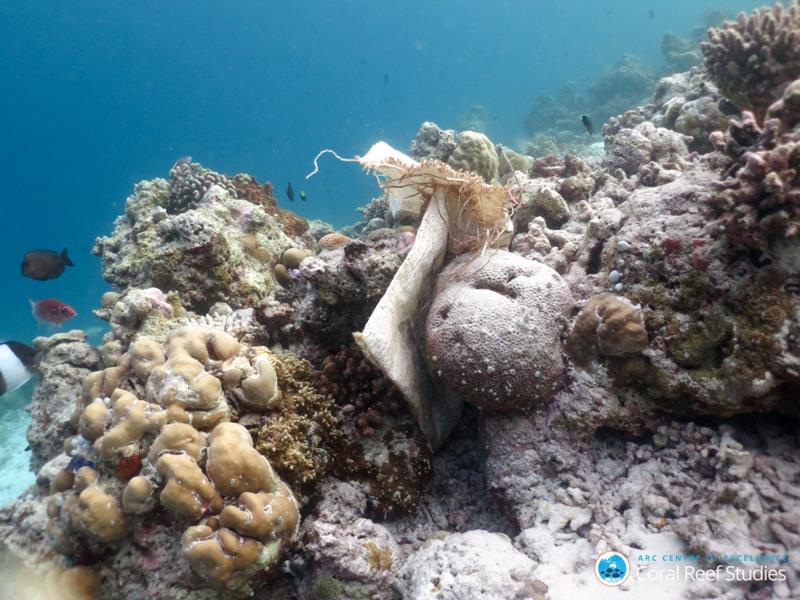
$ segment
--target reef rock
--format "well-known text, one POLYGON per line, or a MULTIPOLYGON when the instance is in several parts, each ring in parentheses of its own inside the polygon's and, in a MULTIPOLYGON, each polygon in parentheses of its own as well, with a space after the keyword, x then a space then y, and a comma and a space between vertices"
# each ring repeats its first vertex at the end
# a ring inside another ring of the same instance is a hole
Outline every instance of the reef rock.
POLYGON ((421 126, 416 136, 411 145, 411 155, 418 160, 431 159, 435 159, 443 162, 447 162, 453 153, 457 145, 455 133, 451 130, 442 130, 436 123, 430 122, 424 122, 421 126))
POLYGON ((193 164, 175 166, 171 183, 162 179, 140 182, 127 202, 125 215, 117 219, 113 236, 98 238, 93 252, 103 259, 104 278, 119 290, 132 286, 143 288, 157 287, 166 293, 178 290, 187 308, 203 313, 216 302, 224 301, 236 308, 250 307, 277 288, 270 267, 288 247, 305 247, 313 241, 307 235, 308 223, 277 208, 269 186, 260 186, 245 174, 230 180, 193 164))
POLYGON ((546 587, 534 579, 535 563, 515 548, 508 537, 500 534, 477 530, 461 533, 455 533, 439 539, 430 540, 407 560, 400 572, 399 586, 404 598, 413 598, 419 600, 453 600, 487 598, 502 600, 515 600, 521 598, 545 598, 546 587))
POLYGON ((687 136, 683 136, 664 128, 656 128, 649 121, 630 128, 625 128, 615 135, 606 138, 606 157, 604 163, 608 169, 621 169, 628 175, 634 175, 643 167, 652 161, 667 169, 676 170, 682 170, 688 151, 687 143, 691 140, 687 136))
POLYGON ((27 409, 32 419, 27 435, 32 453, 31 459, 33 470, 37 470, 46 462, 63 452, 62 440, 77 431, 71 419, 82 391, 82 383, 85 377, 100 366, 100 353, 87 343, 85 334, 81 331, 53 334, 50 338, 38 337, 33 342, 38 354, 38 370, 40 378, 31 402, 27 409))

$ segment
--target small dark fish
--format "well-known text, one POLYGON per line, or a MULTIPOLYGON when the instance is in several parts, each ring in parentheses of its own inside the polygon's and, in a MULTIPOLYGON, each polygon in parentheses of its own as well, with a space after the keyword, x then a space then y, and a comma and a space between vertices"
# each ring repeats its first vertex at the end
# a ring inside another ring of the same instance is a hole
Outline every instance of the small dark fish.
POLYGON ((33 315, 39 323, 48 323, 57 326, 75 317, 77 313, 72 307, 56 299, 51 298, 37 301, 29 300, 31 305, 33 315))
POLYGON ((287 196, 290 201, 294 201, 295 197, 295 193, 293 188, 291 182, 287 185, 286 194, 287 196))
POLYGON ((730 116, 740 117, 742 113, 741 108, 737 104, 730 100, 726 98, 722 98, 718 103, 718 107, 723 114, 730 116))
POLYGON ((34 279, 42 281, 59 278, 64 271, 66 266, 73 267, 74 265, 70 258, 66 249, 60 252, 50 250, 33 250, 26 253, 22 262, 22 275, 34 279))
POLYGON ((581 119, 581 123, 583 124, 590 136, 593 136, 593 126, 592 122, 588 116, 586 115, 582 115, 581 119))
POLYGON ((650 19, 654 19, 655 17, 655 11, 652 9, 650 9, 648 13, 649 20, 650 19))
POLYGON ((389 83, 389 76, 388 74, 384 74, 383 79, 383 84, 386 85, 389 83))
POLYGON ((12 391, 23 385, 34 376, 35 350, 28 346, 19 342, 9 341, 0 343, 0 396, 12 391))
POLYGON ((303 201, 307 201, 307 196, 305 192, 306 191, 301 190, 299 195, 301 200, 303 201))

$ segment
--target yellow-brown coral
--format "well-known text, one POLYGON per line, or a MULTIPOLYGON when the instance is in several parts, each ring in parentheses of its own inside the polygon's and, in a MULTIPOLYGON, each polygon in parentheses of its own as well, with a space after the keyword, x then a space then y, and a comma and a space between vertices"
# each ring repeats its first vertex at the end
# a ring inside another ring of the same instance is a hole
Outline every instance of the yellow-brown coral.
POLYGON ((623 298, 608 294, 591 297, 578 316, 566 344, 567 349, 574 362, 583 367, 587 367, 600 354, 607 356, 622 356, 636 354, 645 349, 649 342, 642 316, 641 310, 623 298))
MULTIPOLYGON (((104 435, 96 440, 95 447, 102 458, 107 459, 126 454, 138 453, 139 442, 145 434, 156 434, 166 422, 166 411, 157 405, 139 399, 130 392, 118 389, 111 396, 113 411, 112 426, 104 435)), ((96 404, 94 402, 87 410, 96 404)))
POLYGON ((177 405, 186 410, 190 418, 191 424, 198 429, 207 430, 229 417, 229 408, 222 394, 220 381, 215 377, 206 371, 205 367, 213 360, 223 361, 234 357, 240 350, 239 342, 227 333, 202 326, 186 326, 172 333, 167 339, 166 362, 154 368, 150 374, 147 383, 148 395, 164 407, 177 405))
POLYGON ((299 514, 297 510, 297 503, 288 487, 281 481, 272 492, 245 492, 240 495, 238 505, 230 505, 225 507, 220 514, 220 525, 247 536, 262 540, 269 540, 293 535, 298 526, 299 514))
POLYGON ((64 509, 68 512, 70 524, 73 528, 103 543, 110 543, 119 541, 127 535, 126 523, 121 509, 115 498, 96 487, 92 486, 86 488, 76 496, 70 496, 64 503, 64 509))
POLYGON ((190 563, 194 571, 204 578, 222 584, 228 582, 237 571, 243 571, 258 561, 264 548, 261 543, 253 539, 241 536, 228 529, 221 529, 216 531, 206 525, 199 525, 187 529, 182 538, 183 554, 190 563))
POLYGON ((318 244, 321 250, 331 250, 344 247, 352 241, 351 238, 341 233, 333 232, 323 236, 318 240, 318 244))
POLYGON ((124 489, 122 497, 122 509, 125 514, 143 514, 149 511, 151 507, 149 501, 152 496, 152 485, 147 477, 141 476, 137 476, 129 480, 124 489))
POLYGON ((160 503, 167 509, 174 513, 191 519, 195 521, 210 512, 217 513, 222 509, 222 500, 218 492, 208 479, 192 457, 186 454, 163 454, 156 464, 156 470, 167 482, 160 495, 160 503))
POLYGON ((255 492, 272 489, 279 481, 268 461, 254 449, 251 437, 247 430, 240 425, 232 423, 221 423, 209 434, 209 443, 207 465, 207 473, 219 492, 224 496, 238 495, 246 491, 255 492))
POLYGON ((206 434, 198 431, 189 424, 177 422, 178 423, 169 423, 164 426, 150 447, 147 457, 151 464, 156 464, 161 452, 166 450, 186 453, 193 458, 196 462, 200 461, 201 454, 207 445, 206 434))

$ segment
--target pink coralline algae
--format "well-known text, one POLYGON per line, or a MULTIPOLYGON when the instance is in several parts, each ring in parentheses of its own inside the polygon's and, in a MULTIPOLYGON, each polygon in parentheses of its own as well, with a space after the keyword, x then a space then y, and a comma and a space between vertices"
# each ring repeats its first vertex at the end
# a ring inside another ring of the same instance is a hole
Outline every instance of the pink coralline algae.
POLYGON ((165 316, 170 316, 173 312, 173 308, 166 299, 166 295, 159 289, 154 287, 143 290, 144 294, 161 313, 165 316))

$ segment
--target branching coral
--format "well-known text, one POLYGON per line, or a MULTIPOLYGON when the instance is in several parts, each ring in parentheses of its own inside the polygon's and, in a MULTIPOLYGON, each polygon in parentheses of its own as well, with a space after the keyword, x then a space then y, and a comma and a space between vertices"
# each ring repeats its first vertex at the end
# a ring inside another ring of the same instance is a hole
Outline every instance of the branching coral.
POLYGON ((312 384, 310 363, 286 353, 277 356, 275 360, 276 377, 282 394, 280 411, 269 416, 257 435, 257 449, 267 457, 272 465, 293 488, 306 493, 329 469, 332 457, 327 447, 336 425, 331 398, 317 392, 312 384))
POLYGON ((330 396, 335 400, 340 416, 340 432, 334 438, 335 456, 330 469, 334 477, 362 481, 368 488, 368 513, 382 519, 410 512, 415 509, 431 470, 430 453, 413 426, 413 417, 405 404, 402 396, 390 380, 368 361, 355 345, 351 344, 326 357, 316 375, 315 382, 319 392, 330 396))
POLYGON ((741 121, 732 121, 726 134, 717 131, 712 137, 712 142, 732 159, 727 178, 722 180, 716 191, 708 195, 708 201, 714 211, 721 219, 725 233, 733 244, 766 251, 776 243, 800 236, 800 78, 786 86, 782 98, 769 107, 763 127, 759 125, 752 114, 746 112, 741 121))
POLYGON ((741 13, 735 21, 724 23, 721 28, 709 29, 709 42, 703 43, 702 48, 706 66, 722 93, 745 108, 753 111, 757 117, 762 117, 768 108, 779 96, 784 85, 800 76, 800 6, 796 0, 791 0, 789 7, 778 4, 770 8, 761 8, 748 15, 741 13))

